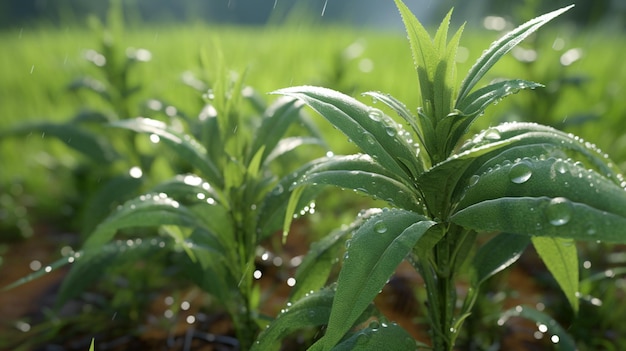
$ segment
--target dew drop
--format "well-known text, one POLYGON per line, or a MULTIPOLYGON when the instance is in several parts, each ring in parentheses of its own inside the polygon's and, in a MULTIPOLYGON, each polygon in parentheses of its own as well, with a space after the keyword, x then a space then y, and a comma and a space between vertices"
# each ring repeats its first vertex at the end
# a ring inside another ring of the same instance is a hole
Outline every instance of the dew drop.
POLYGON ((385 129, 386 133, 391 137, 392 137, 396 136, 397 132, 398 131, 394 128, 390 126, 387 126, 385 129))
POLYGON ((551 200, 548 205, 546 209, 546 215, 550 223, 555 226, 559 226, 567 224, 571 218, 572 210, 572 205, 570 201, 562 197, 558 197, 551 200))
POLYGON ((554 166, 553 166, 556 171, 561 174, 565 174, 567 171, 566 163, 562 160, 557 160, 554 164, 554 166))
POLYGON ((382 234, 386 232, 387 231, 387 227, 384 222, 385 221, 379 220, 374 224, 374 228, 376 232, 382 234))
POLYGON ((370 119, 371 119, 374 121, 381 121, 384 115, 382 111, 378 109, 375 108, 371 108, 369 111, 368 115, 370 119))
POLYGON ((532 175, 532 171, 530 163, 528 161, 522 160, 511 166, 509 173, 509 179, 514 183, 518 184, 522 184, 529 180, 532 175))
POLYGON ((472 175, 469 179, 468 183, 470 187, 476 185, 480 178, 480 176, 476 175, 472 175))
POLYGON ((376 141, 373 135, 369 133, 366 133, 364 136, 367 143, 372 145, 375 144, 376 141))
POLYGON ((488 140, 500 140, 501 138, 500 132, 495 128, 490 128, 485 131, 484 138, 488 140))

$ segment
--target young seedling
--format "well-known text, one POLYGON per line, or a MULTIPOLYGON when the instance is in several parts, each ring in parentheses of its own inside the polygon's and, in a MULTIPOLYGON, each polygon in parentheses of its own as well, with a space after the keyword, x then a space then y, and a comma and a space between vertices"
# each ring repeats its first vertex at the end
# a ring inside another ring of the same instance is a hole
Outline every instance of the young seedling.
MULTIPOLYGON (((514 263, 529 244, 533 245, 560 286, 574 311, 578 311, 578 266, 575 240, 626 242, 626 184, 618 168, 597 148, 575 136, 541 125, 529 123, 504 123, 471 136, 466 135, 471 124, 492 104, 521 90, 540 88, 541 84, 517 79, 492 82, 481 88, 474 88, 498 60, 533 32, 571 7, 566 7, 530 20, 493 43, 478 59, 459 86, 456 78, 455 57, 463 26, 448 40, 449 12, 432 39, 403 2, 395 0, 406 27, 416 67, 421 101, 416 114, 395 98, 379 92, 366 93, 398 114, 409 127, 409 132, 380 110, 333 90, 308 86, 285 88, 275 93, 300 99, 348 136, 362 150, 360 154, 331 157, 315 161, 293 185, 290 209, 294 209, 301 191, 328 185, 356 191, 387 202, 391 208, 369 210, 362 213, 350 228, 334 233, 314 247, 301 266, 290 309, 278 317, 258 339, 254 349, 277 349, 283 337, 299 328, 326 325, 325 333, 310 350, 378 349, 415 349, 418 344, 402 329, 371 308, 371 303, 405 257, 424 279, 432 349, 440 351, 452 351, 464 321, 471 313, 483 282, 514 263), (333 260, 326 258, 345 244, 346 250, 336 283, 317 292, 327 281, 333 260), (456 281, 464 265, 469 267, 470 288, 464 296, 458 296, 456 281), (477 249, 477 234, 486 232, 498 233, 477 249), (353 328, 373 316, 379 320, 363 328, 353 328)), ((519 306, 502 314, 502 320, 514 315, 532 319, 547 326, 561 349, 574 349, 573 341, 550 317, 538 311, 519 306)), ((288 214, 284 228, 286 236, 291 221, 288 214)))

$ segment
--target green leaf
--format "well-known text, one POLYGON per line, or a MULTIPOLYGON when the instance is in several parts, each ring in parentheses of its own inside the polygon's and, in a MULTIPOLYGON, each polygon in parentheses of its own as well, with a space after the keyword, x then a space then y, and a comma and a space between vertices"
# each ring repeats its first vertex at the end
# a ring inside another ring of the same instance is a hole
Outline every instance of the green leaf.
POLYGON ((169 180, 160 183, 152 188, 149 192, 158 194, 163 193, 181 203, 186 204, 197 204, 202 203, 211 204, 218 203, 223 205, 227 205, 220 200, 220 195, 214 187, 202 178, 194 174, 180 174, 169 180))
POLYGON ((424 347, 428 345, 416 342, 408 332, 397 324, 373 321, 369 326, 357 332, 353 335, 335 346, 332 350, 334 351, 369 350, 373 351, 386 350, 416 350, 417 346, 424 347))
POLYGON ((65 123, 58 124, 46 122, 40 122, 32 124, 24 124, 16 126, 5 131, 0 131, 0 139, 12 136, 30 136, 45 139, 43 138, 51 137, 55 138, 87 157, 92 161, 99 164, 107 164, 113 162, 118 156, 113 146, 98 135, 76 125, 65 123))
POLYGON ((89 200, 86 205, 83 215, 82 224, 82 229, 87 233, 91 232, 97 225, 101 221, 118 205, 133 196, 135 196, 138 189, 143 183, 142 178, 135 178, 126 174, 117 176, 109 180, 101 186, 89 200))
POLYGON ((338 92, 325 88, 306 86, 280 89, 274 93, 290 96, 301 100, 315 110, 346 135, 364 152, 371 156, 379 163, 390 171, 407 179, 411 179, 412 174, 416 174, 418 167, 413 147, 409 145, 405 139, 397 134, 396 123, 387 116, 380 110, 369 107, 353 98, 338 92), (410 162, 407 166, 402 160, 410 162))
POLYGON ((472 67, 469 71, 467 76, 461 84, 457 98, 457 103, 464 101, 472 89, 478 82, 491 68, 498 60, 531 34, 548 22, 573 7, 573 5, 571 5, 535 18, 518 27, 495 42, 485 51, 472 67))
POLYGON ((555 346, 556 350, 565 351, 577 350, 577 348, 574 340, 558 322, 548 315, 535 309, 525 306, 521 306, 517 306, 504 312, 503 312, 498 322, 499 325, 503 325, 506 321, 512 317, 520 317, 528 319, 536 323, 541 329, 540 331, 548 336, 555 346))
POLYGON ((297 181, 310 169, 319 163, 324 162, 323 158, 308 163, 279 180, 274 189, 267 193, 263 199, 259 209, 259 213, 257 218, 258 224, 259 238, 264 238, 272 234, 278 229, 288 230, 293 219, 293 215, 302 208, 310 203, 316 196, 320 189, 310 187, 299 193, 297 198, 293 199, 292 191, 296 189, 297 181), (290 201, 295 201, 290 212, 286 212, 290 201))
POLYGON ((206 149, 190 136, 175 130, 164 123, 156 120, 145 118, 132 119, 119 121, 112 124, 114 126, 136 131, 136 132, 154 134, 159 136, 161 142, 169 147, 182 159, 186 160, 194 167, 199 170, 206 179, 214 186, 218 188, 223 188, 224 184, 220 171, 213 162, 207 155, 206 149))
POLYGON ((110 242, 100 246, 91 248, 85 248, 73 256, 75 258, 70 270, 64 279, 58 293, 57 297, 56 306, 61 307, 64 303, 80 294, 86 288, 102 277, 103 272, 108 268, 114 265, 126 261, 133 261, 153 256, 171 246, 171 241, 153 238, 149 239, 122 240, 110 242))
POLYGON ((288 137, 280 140, 269 155, 265 158, 264 165, 267 165, 273 161, 277 158, 290 152, 301 146, 308 145, 316 145, 326 147, 325 141, 315 137, 288 137))
POLYGON ((437 217, 443 218, 444 214, 443 212, 451 202, 453 193, 457 190, 468 169, 478 159, 497 151, 501 148, 512 143, 514 140, 504 140, 493 143, 479 146, 466 150, 461 153, 454 155, 432 167, 432 168, 420 175, 416 182, 430 211, 434 213, 437 217))
POLYGON ((548 269, 563 291, 574 311, 578 313, 579 304, 579 300, 577 296, 579 289, 579 271, 577 250, 573 241, 569 239, 542 237, 536 236, 531 238, 534 247, 548 269))
POLYGON ((101 81, 91 77, 81 77, 76 79, 69 84, 67 88, 71 91, 77 91, 83 89, 90 91, 101 97, 105 101, 112 102, 112 97, 107 87, 108 86, 101 81))
POLYGON ((626 191, 593 170, 589 170, 570 160, 551 158, 546 159, 534 158, 523 158, 496 165, 482 173, 477 174, 471 181, 459 203, 458 209, 487 200, 492 200, 504 197, 539 197, 543 196, 552 198, 563 197, 572 202, 585 204, 600 211, 605 211, 626 218, 626 191))
POLYGON ((252 143, 250 155, 255 155, 263 146, 264 150, 260 159, 262 164, 272 151, 273 151, 292 123, 298 119, 302 104, 297 100, 283 97, 270 106, 265 112, 260 127, 254 132, 254 139, 252 143))
POLYGON ((534 236, 539 236, 569 238, 576 240, 601 241, 620 243, 626 243, 626 217, 610 212, 597 209, 582 203, 573 202, 563 197, 552 198, 546 197, 505 197, 492 200, 483 201, 463 209, 451 216, 451 221, 461 226, 478 231, 501 231, 534 236))
MULTIPOLYGON (((591 168, 611 179, 616 185, 620 185, 623 180, 620 170, 608 156, 592 144, 587 142, 582 139, 547 126, 543 126, 535 123, 526 123, 513 122, 502 124, 485 130, 479 133, 461 148, 461 152, 477 147, 493 143, 499 143, 505 140, 509 141, 508 145, 517 146, 536 144, 547 144, 552 145, 552 149, 547 151, 543 156, 559 158, 571 158, 582 163, 586 167, 591 168), (558 147, 560 151, 553 148, 558 147)), ((509 155, 509 161, 534 155, 523 155, 523 149, 516 149, 521 152, 514 157, 509 155)), ((491 162, 487 167, 492 167, 495 162, 491 162)))
POLYGON ((461 111, 463 115, 472 116, 482 113, 489 105, 497 102, 510 95, 515 94, 524 89, 535 89, 543 86, 543 84, 517 79, 496 82, 473 92, 462 101, 456 104, 455 108, 461 111))
POLYGON ((434 115, 438 117, 447 115, 450 111, 451 101, 456 82, 451 80, 454 75, 455 69, 455 55, 449 56, 446 55, 446 48, 447 36, 452 10, 450 10, 440 25, 433 40, 436 47, 436 53, 439 55, 434 73, 432 77, 433 92, 434 94, 433 99, 434 115))
POLYGON ((247 176, 249 176, 251 180, 252 179, 256 179, 259 175, 259 173, 261 169, 262 160, 264 153, 265 147, 261 146, 254 155, 250 161, 250 162, 246 171, 247 176))
POLYGON ((476 287, 480 285, 486 280, 501 271, 507 268, 517 261, 530 242, 530 238, 526 236, 506 233, 500 233, 479 248, 475 256, 471 265, 473 270, 472 285, 476 287))
MULTIPOLYGON (((430 36, 426 30, 417 19, 406 5, 399 0, 395 0, 396 5, 400 13, 406 29, 412 52, 414 63, 417 70, 422 101, 422 107, 426 110, 426 115, 430 118, 434 118, 433 111, 434 94, 432 80, 434 78, 436 66, 438 62, 438 58, 436 49, 430 36)), ((434 125, 436 120, 431 120, 434 125)))
POLYGON ((176 201, 162 194, 146 194, 127 202, 98 225, 94 232, 90 234, 83 247, 86 250, 94 249, 103 245, 111 239, 118 230, 131 227, 157 227, 163 225, 197 226, 198 222, 193 213, 176 201))
POLYGON ((243 302, 238 294, 233 293, 233 288, 237 286, 240 275, 237 271, 237 258, 233 255, 229 255, 229 251, 223 248, 221 243, 215 237, 217 236, 203 229, 199 228, 194 230, 188 238, 186 238, 183 244, 187 250, 191 251, 196 260, 193 260, 190 255, 178 255, 179 262, 184 275, 200 288, 216 297, 219 301, 225 305, 229 313, 236 314, 238 310, 243 302))
POLYGON ((381 212, 381 209, 369 209, 361 212, 357 218, 348 226, 339 230, 335 230, 320 240, 313 243, 296 272, 295 278, 298 283, 294 286, 291 292, 291 300, 297 300, 311 291, 316 291, 325 285, 331 271, 332 267, 338 263, 337 257, 342 248, 344 248, 345 237, 363 224, 368 218, 381 212))
MULTIPOLYGON (((420 148, 427 152, 418 152, 418 157, 421 162, 417 166, 419 167, 414 175, 416 177, 423 173, 425 169, 429 168, 433 162, 430 158, 430 154, 433 150, 428 149, 432 144, 432 138, 434 138, 434 133, 429 133, 431 129, 425 129, 422 119, 415 117, 406 106, 405 104, 390 95, 377 92, 367 92, 362 95, 370 96, 383 103, 392 109, 410 125, 415 134, 418 138, 420 148)), ((430 122, 426 117, 425 121, 426 125, 431 126, 430 122)))
POLYGON ((409 210, 421 211, 420 200, 416 196, 412 188, 404 183, 394 175, 378 164, 368 155, 357 154, 348 156, 336 156, 319 163, 306 172, 296 185, 311 185, 315 186, 332 185, 347 189, 351 189, 372 197, 376 199, 382 199, 393 205, 409 210))
POLYGON ((322 290, 308 294, 294 303, 288 308, 284 310, 277 317, 269 326, 266 330, 261 333, 251 350, 279 350, 283 339, 295 331, 304 328, 314 326, 319 326, 327 324, 330 313, 334 295, 334 291, 330 289, 324 289, 322 290))
MULTIPOLYGON (((76 256, 73 257, 64 257, 28 275, 19 279, 16 281, 4 287, 0 291, 6 291, 18 287, 41 277, 49 273, 65 266, 74 262, 76 258, 76 256)), ((80 256, 80 252, 79 254, 77 256, 80 256)))
POLYGON ((452 150, 467 131, 476 118, 483 114, 485 110, 489 105, 497 103, 509 95, 514 94, 524 89, 534 89, 544 86, 538 83, 516 79, 517 80, 509 80, 498 82, 477 90, 469 95, 467 98, 456 105, 455 109, 461 112, 449 114, 446 118, 447 123, 453 125, 448 129, 450 136, 446 146, 448 150, 452 150))
POLYGON ((327 350, 331 349, 345 334, 383 287, 396 268, 412 249, 423 234, 435 223, 415 213, 399 209, 387 209, 377 215, 372 217, 357 230, 349 244, 337 282, 337 289, 330 318, 327 332, 320 342, 327 350))

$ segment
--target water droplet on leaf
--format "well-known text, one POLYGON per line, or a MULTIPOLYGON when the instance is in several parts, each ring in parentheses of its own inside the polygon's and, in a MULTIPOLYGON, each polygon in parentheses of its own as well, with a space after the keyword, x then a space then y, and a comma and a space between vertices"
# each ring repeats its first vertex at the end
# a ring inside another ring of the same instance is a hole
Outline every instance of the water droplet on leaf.
POLYGON ((387 231, 387 227, 384 222, 385 221, 379 220, 374 224, 374 228, 376 232, 382 234, 386 232, 387 231))
POLYGON ((470 177, 468 182, 469 186, 473 186, 479 181, 480 177, 481 176, 475 175, 474 175, 470 177))
POLYGON ((567 224, 570 221, 572 213, 572 205, 570 201, 562 197, 558 197, 551 200, 548 205, 546 209, 546 215, 550 223, 555 226, 559 226, 567 224))
POLYGON ((394 128, 390 126, 389 126, 385 128, 386 134, 392 137, 393 137, 397 134, 397 130, 394 128))
POLYGON ((532 170, 531 165, 528 161, 522 160, 512 166, 509 172, 509 178, 513 183, 520 184, 524 183, 530 179, 532 175, 532 170))
POLYGON ((495 128, 491 128, 487 130, 486 129, 484 136, 485 139, 490 140, 497 140, 501 139, 500 131, 495 128))
POLYGON ((373 120, 374 121, 380 121, 383 117, 384 115, 382 111, 378 109, 375 108, 371 108, 368 114, 369 118, 373 120))

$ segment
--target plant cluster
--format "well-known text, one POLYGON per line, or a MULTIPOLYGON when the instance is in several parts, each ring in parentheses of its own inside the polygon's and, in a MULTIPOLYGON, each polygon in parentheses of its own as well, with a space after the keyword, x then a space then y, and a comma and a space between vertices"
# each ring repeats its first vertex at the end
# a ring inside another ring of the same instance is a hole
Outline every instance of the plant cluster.
MULTIPOLYGON (((578 254, 574 241, 626 243, 622 228, 626 225, 626 183, 618 168, 601 150, 577 137, 537 123, 507 122, 468 136, 471 124, 491 105, 522 90, 543 87, 539 83, 518 79, 494 81, 483 87, 476 86, 496 62, 542 26, 566 11, 570 6, 538 17, 509 32, 484 51, 459 85, 455 61, 463 26, 448 39, 451 10, 432 38, 401 0, 395 0, 406 28, 417 73, 420 106, 413 110, 394 97, 380 92, 364 93, 384 108, 367 105, 354 98, 331 89, 309 86, 291 87, 274 92, 282 96, 269 106, 240 78, 220 71, 211 85, 201 81, 195 85, 206 92, 197 118, 178 111, 164 121, 153 118, 132 118, 125 101, 133 89, 127 88, 124 70, 112 68, 107 78, 118 87, 117 94, 106 94, 84 79, 81 84, 100 92, 120 111, 117 120, 105 122, 114 131, 131 131, 128 147, 147 173, 156 171, 149 166, 158 160, 175 158, 169 165, 173 178, 146 186, 145 192, 124 202, 90 229, 81 250, 10 286, 19 285, 59 267, 72 264, 58 294, 58 307, 78 295, 117 262, 146 260, 164 251, 175 270, 215 299, 231 317, 241 350, 278 350, 287 337, 298 330, 323 327, 324 332, 311 340, 310 350, 386 349, 418 349, 453 350, 481 295, 481 289, 490 278, 515 263, 531 244, 558 284, 575 314, 580 308, 580 291, 592 293, 589 286, 580 285, 578 254), (298 268, 287 307, 274 319, 259 313, 264 297, 255 276, 258 248, 281 229, 285 241, 295 218, 311 209, 310 203, 328 186, 352 190, 386 203, 389 207, 364 209, 351 224, 333 232, 314 243, 298 268), (389 320, 372 303, 405 258, 425 282, 418 295, 426 307, 431 345, 413 339, 405 329, 389 320), (361 150, 353 155, 326 154, 293 170, 280 160, 305 145, 326 145, 301 108, 305 105, 319 113, 361 150), (137 134, 148 135, 148 154, 138 153, 137 134), (467 279, 467 291, 459 291, 459 280, 467 279), (292 136, 295 127, 310 136, 292 136), (251 113, 243 109, 243 101, 249 101, 251 113), (402 124, 384 112, 395 112, 402 124), (135 228, 151 228, 146 233, 135 228)), ((523 317, 540 324, 559 350, 575 349, 574 339, 550 316, 526 305, 501 312, 498 324, 512 317, 523 317)), ((113 183, 101 188, 104 195, 123 186, 113 183)), ((123 190, 126 195, 140 188, 123 190)), ((66 134, 65 125, 56 129, 66 134)))

